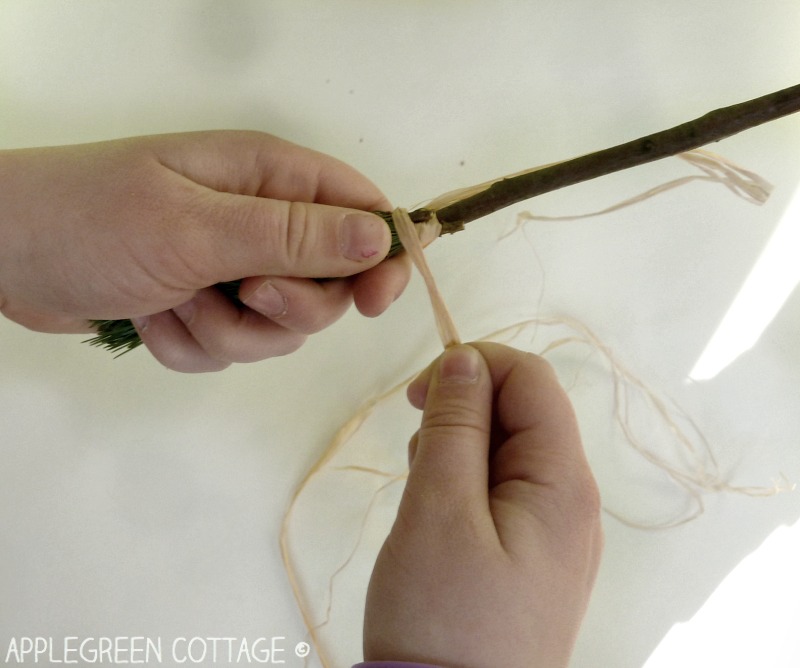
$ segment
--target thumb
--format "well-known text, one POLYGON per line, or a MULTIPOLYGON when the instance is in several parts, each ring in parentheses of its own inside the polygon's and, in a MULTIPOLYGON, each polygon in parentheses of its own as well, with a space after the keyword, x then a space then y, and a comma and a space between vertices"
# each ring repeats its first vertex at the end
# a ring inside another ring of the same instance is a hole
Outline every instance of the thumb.
POLYGON ((294 202, 227 193, 214 193, 215 205, 210 208, 203 227, 205 242, 213 250, 211 262, 216 275, 211 277, 212 281, 232 280, 248 276, 265 275, 319 278, 349 276, 366 270, 378 264, 388 253, 391 242, 390 230, 384 220, 372 213, 351 209, 313 203, 294 202))
POLYGON ((488 482, 488 456, 490 444, 493 390, 491 376, 486 362, 477 349, 465 344, 447 349, 434 368, 426 397, 421 426, 412 443, 414 451, 406 489, 408 498, 432 504, 425 512, 437 512, 481 498, 486 499, 488 482))

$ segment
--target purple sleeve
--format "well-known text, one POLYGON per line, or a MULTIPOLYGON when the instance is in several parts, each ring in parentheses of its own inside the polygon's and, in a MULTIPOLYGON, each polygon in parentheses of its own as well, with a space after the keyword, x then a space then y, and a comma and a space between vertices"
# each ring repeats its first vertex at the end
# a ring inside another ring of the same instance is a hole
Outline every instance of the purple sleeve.
POLYGON ((425 664, 409 662, 377 661, 373 662, 365 662, 354 665, 352 668, 445 668, 441 666, 435 666, 431 664, 425 664))

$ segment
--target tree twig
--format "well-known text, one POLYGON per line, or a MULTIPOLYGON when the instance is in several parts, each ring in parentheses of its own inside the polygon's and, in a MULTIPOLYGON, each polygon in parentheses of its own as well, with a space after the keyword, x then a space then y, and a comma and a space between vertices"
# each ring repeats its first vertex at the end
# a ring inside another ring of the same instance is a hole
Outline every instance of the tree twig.
MULTIPOLYGON (((800 111, 800 84, 745 102, 712 111, 692 121, 622 144, 537 170, 497 181, 485 190, 437 210, 436 215, 443 228, 442 233, 451 233, 461 230, 465 224, 526 199, 602 176, 695 149, 796 112, 800 111)), ((430 218, 432 211, 422 208, 411 213, 412 221, 422 222, 430 218)))
MULTIPOLYGON (((435 213, 444 233, 453 233, 463 229, 465 224, 527 199, 585 181, 695 149, 796 112, 800 111, 800 84, 765 96, 710 112, 693 121, 619 145, 546 167, 496 181, 484 190, 437 209, 435 213)), ((122 354, 138 346, 141 342, 129 320, 91 321, 98 334, 87 342, 122 354)), ((394 229, 390 212, 375 212, 389 224, 393 239, 390 257, 403 249, 394 229)), ((423 207, 410 213, 411 219, 416 223, 426 222, 435 211, 423 207)), ((217 286, 232 300, 237 301, 238 280, 217 286)))

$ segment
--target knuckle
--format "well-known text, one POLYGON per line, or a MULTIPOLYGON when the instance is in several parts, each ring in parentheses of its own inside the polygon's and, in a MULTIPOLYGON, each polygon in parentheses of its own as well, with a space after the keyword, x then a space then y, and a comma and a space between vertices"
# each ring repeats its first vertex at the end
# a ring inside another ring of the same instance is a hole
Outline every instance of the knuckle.
POLYGON ((531 352, 523 352, 523 363, 528 366, 533 373, 547 375, 556 376, 556 372, 554 367, 548 360, 541 356, 531 352))
POLYGON ((236 351, 231 348, 225 341, 220 340, 214 336, 205 335, 198 343, 208 358, 228 364, 237 361, 237 356, 236 351))
POLYGON ((313 249, 315 241, 309 207, 303 202, 290 202, 284 224, 280 226, 281 236, 278 246, 288 269, 301 263, 308 258, 313 249))
POLYGON ((150 352, 160 364, 173 371, 184 373, 191 373, 215 371, 223 370, 229 366, 230 362, 218 359, 199 353, 190 346, 173 345, 161 348, 151 348, 150 352))
POLYGON ((454 398, 447 401, 433 402, 426 407, 423 422, 423 426, 427 429, 443 429, 455 427, 478 428, 482 426, 482 411, 467 400, 454 398))
POLYGON ((321 332, 332 324, 334 320, 325 313, 312 312, 307 314, 303 321, 298 322, 297 326, 298 330, 304 334, 315 334, 321 332))
POLYGON ((576 478, 570 490, 570 500, 571 514, 580 522, 587 525, 592 525, 600 521, 602 510, 602 500, 598 486, 593 476, 587 472, 587 474, 576 478))
POLYGON ((465 402, 444 402, 427 408, 419 432, 418 440, 427 443, 443 443, 472 442, 478 439, 482 440, 489 439, 489 426, 485 424, 481 412, 465 402))
POLYGON ((278 334, 258 337, 257 341, 248 336, 244 336, 239 340, 217 339, 213 338, 203 341, 203 347, 207 355, 211 358, 227 364, 234 363, 249 363, 258 362, 266 359, 288 355, 298 350, 305 342, 307 338, 304 334, 283 330, 278 334))
POLYGON ((285 337, 284 336, 281 344, 271 356, 282 356, 290 354, 297 351, 304 344, 307 339, 306 335, 301 333, 293 332, 285 337))
POLYGON ((350 306, 352 299, 347 295, 340 296, 329 292, 318 291, 307 295, 300 296, 293 304, 293 309, 287 315, 285 322, 287 327, 304 334, 314 334, 325 329, 341 318, 350 306))

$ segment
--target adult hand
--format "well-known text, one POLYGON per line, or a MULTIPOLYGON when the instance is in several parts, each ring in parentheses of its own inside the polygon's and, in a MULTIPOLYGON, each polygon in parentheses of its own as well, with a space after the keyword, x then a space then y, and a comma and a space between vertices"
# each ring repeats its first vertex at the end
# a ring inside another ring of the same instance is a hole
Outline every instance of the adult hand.
POLYGON ((383 262, 391 241, 385 221, 365 211, 390 209, 389 203, 375 186, 355 170, 330 157, 261 133, 222 131, 144 137, 73 146, 0 152, 0 312, 30 329, 51 332, 87 332, 89 320, 132 318, 146 347, 166 366, 183 371, 218 370, 233 362, 253 361, 297 350, 307 336, 337 321, 353 301, 366 316, 380 315, 402 291, 410 275, 407 261, 402 257, 383 262), (238 296, 248 307, 239 309, 212 287, 218 282, 243 279, 238 296), (339 278, 320 283, 313 278, 339 278))
POLYGON ((567 666, 593 586, 603 545, 598 490, 585 457, 571 404, 549 365, 539 357, 496 344, 483 343, 452 348, 408 387, 410 403, 424 410, 422 424, 410 443, 410 473, 395 523, 377 559, 367 597, 364 632, 365 660, 409 661, 458 668, 557 668, 567 666))

